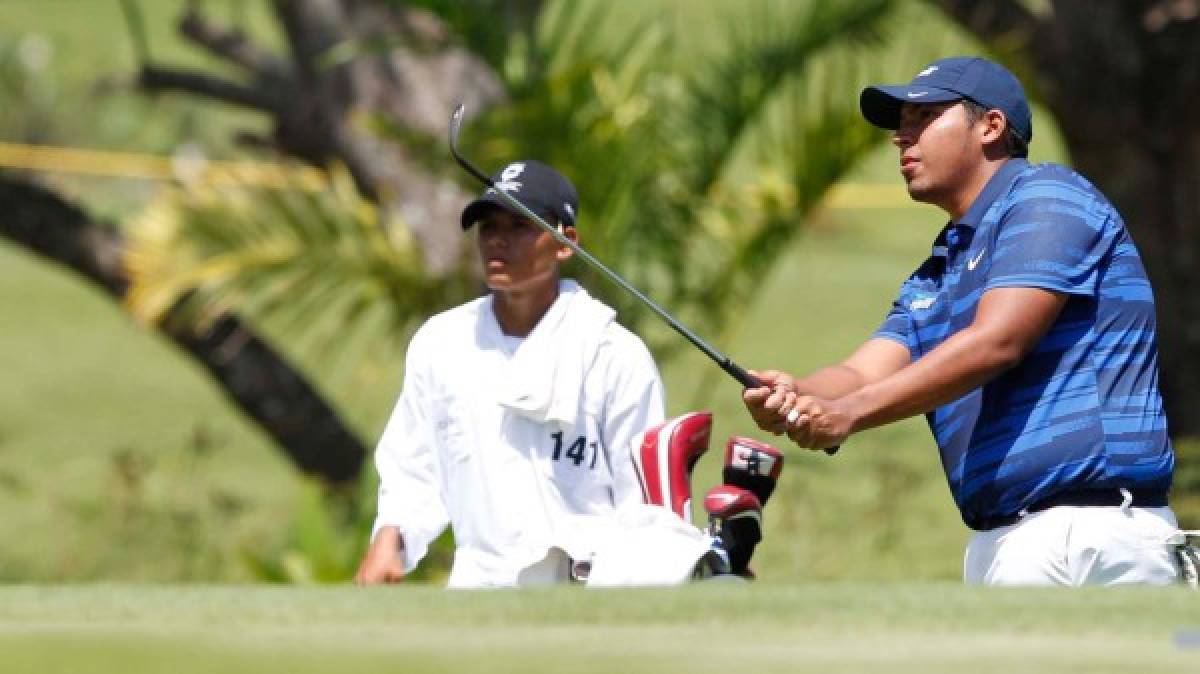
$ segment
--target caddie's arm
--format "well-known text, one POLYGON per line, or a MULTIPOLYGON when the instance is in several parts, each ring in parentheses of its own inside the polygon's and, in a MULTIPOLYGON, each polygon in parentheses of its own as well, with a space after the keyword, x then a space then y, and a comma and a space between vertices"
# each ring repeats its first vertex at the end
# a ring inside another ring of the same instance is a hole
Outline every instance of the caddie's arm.
POLYGON ((392 526, 385 526, 380 528, 364 556, 354 578, 354 582, 359 585, 393 584, 401 582, 405 576, 403 558, 403 538, 399 530, 392 526))
POLYGON ((959 398, 1020 363, 1053 324, 1068 300, 1065 294, 1034 288, 1015 288, 1001 287, 987 291, 981 298, 972 324, 947 339, 923 357, 883 379, 866 385, 840 398, 831 400, 801 395, 791 402, 785 398, 776 411, 787 420, 788 436, 800 446, 817 449, 840 444, 849 434, 926 412, 959 398))

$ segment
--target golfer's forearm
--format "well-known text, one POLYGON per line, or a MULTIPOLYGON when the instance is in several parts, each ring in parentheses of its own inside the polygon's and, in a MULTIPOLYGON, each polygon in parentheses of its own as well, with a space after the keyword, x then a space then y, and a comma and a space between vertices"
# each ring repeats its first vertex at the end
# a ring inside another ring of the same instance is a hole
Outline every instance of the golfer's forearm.
POLYGON ((848 394, 846 401, 859 412, 855 430, 863 430, 921 414, 959 398, 1017 364, 1022 356, 1021 350, 1000 335, 968 329, 948 339, 924 357, 884 379, 864 386, 848 394))
POLYGON ((793 385, 797 393, 827 399, 837 399, 859 390, 868 383, 858 371, 843 364, 838 364, 821 369, 801 379, 797 379, 793 385))

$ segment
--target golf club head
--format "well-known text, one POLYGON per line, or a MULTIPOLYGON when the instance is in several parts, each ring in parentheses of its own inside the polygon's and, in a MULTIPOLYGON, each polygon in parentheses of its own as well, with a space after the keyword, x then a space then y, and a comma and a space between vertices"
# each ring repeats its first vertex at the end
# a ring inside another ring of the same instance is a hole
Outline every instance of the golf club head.
POLYGON ((448 138, 451 153, 456 162, 475 178, 487 187, 494 187, 493 182, 490 177, 481 171, 462 156, 459 151, 458 144, 458 139, 465 115, 465 105, 460 102, 456 107, 451 116, 449 125, 448 138))

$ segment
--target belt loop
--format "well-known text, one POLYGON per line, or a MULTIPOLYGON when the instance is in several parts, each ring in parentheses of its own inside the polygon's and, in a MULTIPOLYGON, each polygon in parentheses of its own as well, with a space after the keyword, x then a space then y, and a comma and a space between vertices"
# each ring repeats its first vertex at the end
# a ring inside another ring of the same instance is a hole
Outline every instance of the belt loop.
POLYGON ((1126 514, 1130 514, 1131 507, 1133 502, 1133 494, 1127 489, 1123 487, 1118 490, 1122 496, 1122 502, 1120 507, 1126 514))

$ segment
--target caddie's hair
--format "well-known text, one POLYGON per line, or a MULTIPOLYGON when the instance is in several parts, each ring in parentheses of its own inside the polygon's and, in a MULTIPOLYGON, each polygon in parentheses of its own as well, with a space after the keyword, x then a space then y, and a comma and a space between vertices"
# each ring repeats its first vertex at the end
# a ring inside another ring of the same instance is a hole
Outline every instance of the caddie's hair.
MULTIPOLYGON (((1001 148, 1006 156, 1011 157, 1024 158, 1028 156, 1028 144, 1016 132, 1010 123, 1007 123, 1005 131, 1001 141, 1001 148)), ((968 99, 961 100, 969 123, 973 124, 983 119, 990 109, 968 99)))

